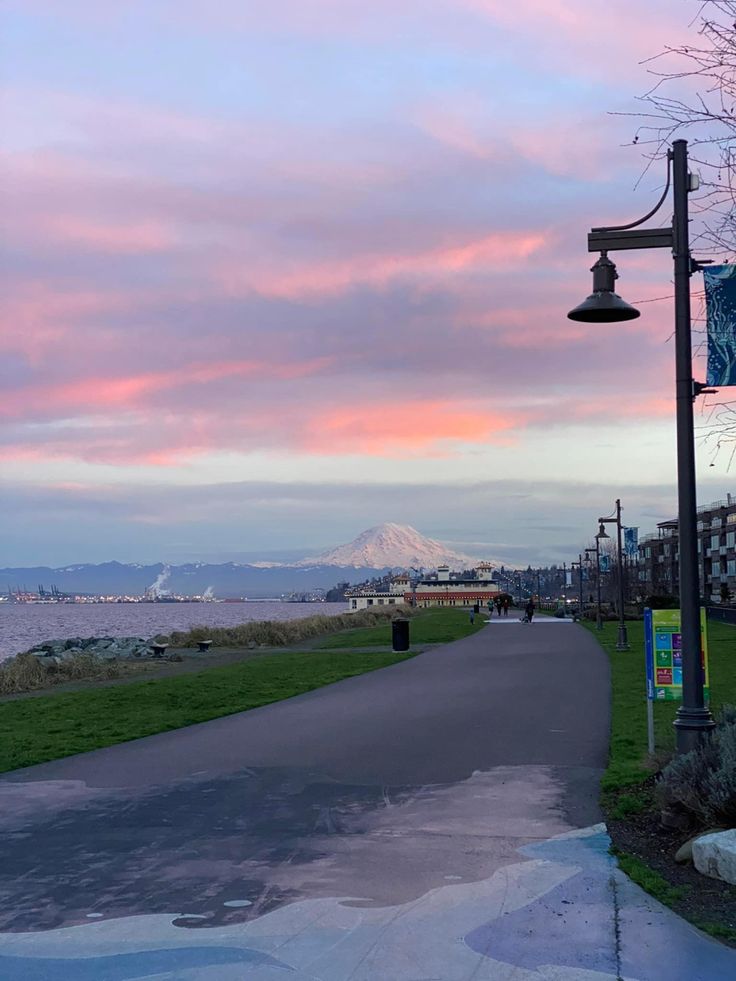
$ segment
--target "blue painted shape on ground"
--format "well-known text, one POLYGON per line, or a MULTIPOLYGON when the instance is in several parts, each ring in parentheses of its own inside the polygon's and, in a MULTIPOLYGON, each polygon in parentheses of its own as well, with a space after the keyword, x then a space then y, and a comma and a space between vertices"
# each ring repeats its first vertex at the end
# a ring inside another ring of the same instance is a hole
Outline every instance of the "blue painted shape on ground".
POLYGON ((465 942, 472 950, 487 957, 533 971, 547 965, 595 971, 616 977, 616 967, 612 896, 607 878, 595 870, 579 873, 527 906, 500 916, 466 935, 465 942))
POLYGON ((479 927, 464 938, 467 944, 478 953, 522 968, 537 969, 546 965, 618 973, 612 958, 615 947, 612 936, 614 929, 613 880, 616 886, 619 917, 621 976, 642 981, 728 981, 736 977, 736 950, 728 948, 695 929, 644 892, 621 872, 609 852, 610 840, 604 830, 594 834, 571 835, 523 846, 519 851, 528 856, 580 868, 576 875, 529 905, 479 927))
POLYGON ((129 981, 169 972, 195 968, 231 965, 267 965, 294 974, 293 968, 267 954, 248 949, 208 946, 151 950, 122 954, 73 958, 39 958, 0 955, 0 978, 4 981, 71 981, 129 981))

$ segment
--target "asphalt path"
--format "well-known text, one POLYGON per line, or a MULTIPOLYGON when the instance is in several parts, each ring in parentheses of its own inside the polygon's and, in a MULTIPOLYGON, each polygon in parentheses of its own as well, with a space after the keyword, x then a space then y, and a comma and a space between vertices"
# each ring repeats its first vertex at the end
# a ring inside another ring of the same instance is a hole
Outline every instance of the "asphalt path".
MULTIPOLYGON (((542 619, 531 624, 495 620, 472 636, 399 664, 259 709, 4 775, 0 783, 0 979, 11 981, 124 981, 135 978, 180 981, 228 981, 285 977, 329 981, 387 979, 619 978, 659 979, 656 959, 642 969, 642 957, 663 943, 678 951, 680 922, 648 901, 612 867, 596 801, 607 752, 610 691, 607 659, 591 634, 577 625, 542 619), (633 927, 638 911, 660 930, 651 944, 633 927)), ((698 935, 679 955, 688 981, 717 976, 698 935)))

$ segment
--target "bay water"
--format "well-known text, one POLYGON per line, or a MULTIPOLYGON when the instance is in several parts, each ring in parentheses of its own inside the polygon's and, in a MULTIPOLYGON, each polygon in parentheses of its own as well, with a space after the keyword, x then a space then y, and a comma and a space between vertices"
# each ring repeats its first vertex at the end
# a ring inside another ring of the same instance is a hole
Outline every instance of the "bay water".
POLYGON ((333 615, 348 612, 348 603, 292 603, 280 601, 253 601, 232 603, 168 603, 44 604, 0 603, 0 661, 48 640, 100 636, 139 636, 147 639, 158 633, 167 634, 175 630, 188 630, 195 626, 228 627, 252 621, 296 619, 316 615, 333 615))

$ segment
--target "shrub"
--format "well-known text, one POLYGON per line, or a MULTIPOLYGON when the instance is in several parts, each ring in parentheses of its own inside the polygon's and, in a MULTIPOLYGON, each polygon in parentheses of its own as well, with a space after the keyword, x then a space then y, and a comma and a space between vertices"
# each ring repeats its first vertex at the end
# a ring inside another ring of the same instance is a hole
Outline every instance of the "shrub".
POLYGON ((196 626, 185 632, 175 631, 167 637, 158 638, 176 647, 195 647, 200 640, 211 639, 216 647, 246 647, 251 646, 286 647, 323 635, 353 628, 377 626, 397 616, 411 616, 420 611, 403 605, 395 605, 333 616, 317 615, 301 619, 282 621, 253 621, 226 628, 196 626))
POLYGON ((12 694, 44 689, 50 686, 76 680, 96 680, 117 678, 123 673, 132 672, 137 666, 126 666, 124 670, 117 661, 101 661, 88 654, 77 655, 51 667, 44 666, 36 656, 25 652, 7 660, 0 665, 0 695, 12 694))
POLYGON ((679 609, 679 598, 669 594, 661 595, 650 595, 645 598, 643 606, 653 610, 668 609, 679 609))
POLYGON ((736 707, 724 705, 716 728, 696 750, 672 760, 663 771, 655 792, 658 803, 663 807, 683 811, 701 826, 736 826, 736 707))

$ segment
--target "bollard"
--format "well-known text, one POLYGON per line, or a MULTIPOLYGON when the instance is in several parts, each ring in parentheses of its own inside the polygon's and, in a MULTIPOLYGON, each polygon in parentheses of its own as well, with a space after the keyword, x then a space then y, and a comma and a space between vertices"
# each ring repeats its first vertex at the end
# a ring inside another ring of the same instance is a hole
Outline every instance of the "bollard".
POLYGON ((409 620, 404 618, 397 618, 392 620, 392 651, 395 653, 405 652, 409 650, 410 645, 409 620))

